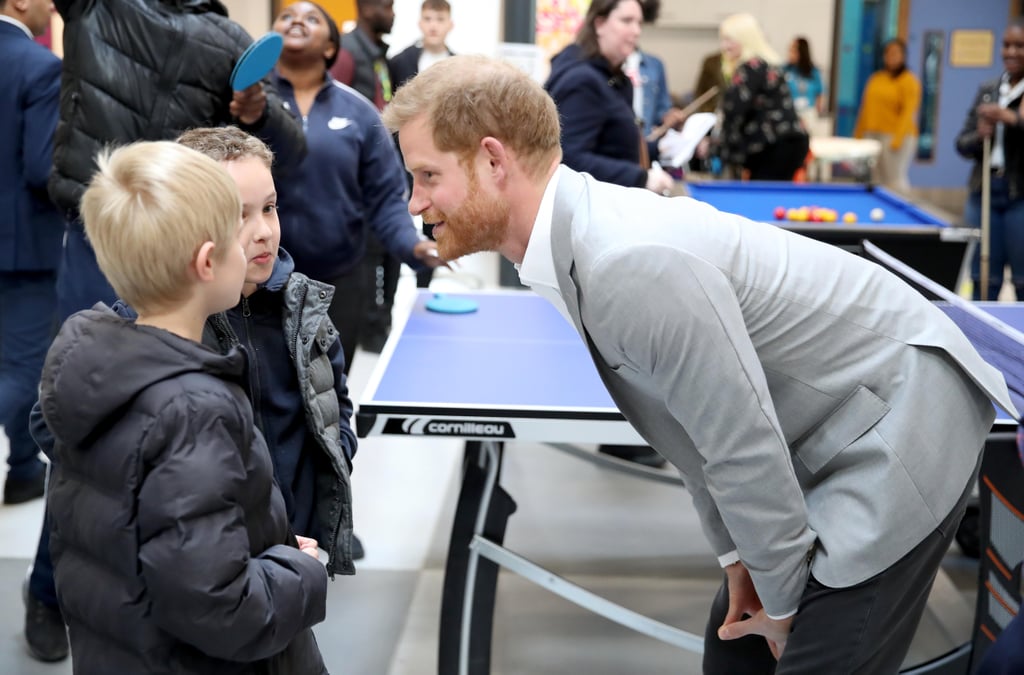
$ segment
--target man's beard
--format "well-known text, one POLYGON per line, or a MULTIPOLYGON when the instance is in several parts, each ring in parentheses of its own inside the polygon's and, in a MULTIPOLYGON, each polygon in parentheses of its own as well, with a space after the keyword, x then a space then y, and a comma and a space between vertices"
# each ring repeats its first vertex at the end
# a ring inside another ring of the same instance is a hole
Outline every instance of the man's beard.
POLYGON ((424 215, 427 222, 442 222, 444 226, 437 241, 439 255, 444 260, 451 261, 463 256, 482 251, 496 251, 507 237, 511 207, 503 198, 486 194, 479 189, 479 183, 472 175, 467 190, 467 199, 456 212, 449 214, 438 212, 424 215))

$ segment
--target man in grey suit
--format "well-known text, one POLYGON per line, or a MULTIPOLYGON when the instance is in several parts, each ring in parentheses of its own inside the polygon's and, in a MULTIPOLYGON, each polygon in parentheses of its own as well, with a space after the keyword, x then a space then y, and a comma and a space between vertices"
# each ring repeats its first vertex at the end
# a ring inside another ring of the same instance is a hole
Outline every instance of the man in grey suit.
POLYGON ((385 124, 397 133, 414 184, 410 211, 433 223, 441 258, 449 260, 480 250, 496 250, 518 266, 521 280, 553 303, 578 330, 619 409, 648 442, 678 468, 726 576, 707 623, 704 668, 708 673, 765 673, 799 673, 897 672, 922 613, 935 574, 965 507, 996 403, 1016 416, 1002 376, 984 361, 947 317, 899 279, 866 260, 776 227, 725 214, 699 202, 606 184, 560 165, 558 112, 543 90, 513 66, 482 57, 455 56, 432 67, 401 88, 384 115, 385 124))

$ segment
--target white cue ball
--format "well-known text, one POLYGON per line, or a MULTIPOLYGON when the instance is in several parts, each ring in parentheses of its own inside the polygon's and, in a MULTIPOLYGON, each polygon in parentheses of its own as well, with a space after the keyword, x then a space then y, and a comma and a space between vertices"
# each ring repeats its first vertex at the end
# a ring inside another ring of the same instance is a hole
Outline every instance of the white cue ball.
POLYGON ((883 209, 879 208, 873 208, 870 212, 869 217, 874 221, 881 221, 885 217, 885 213, 883 209))

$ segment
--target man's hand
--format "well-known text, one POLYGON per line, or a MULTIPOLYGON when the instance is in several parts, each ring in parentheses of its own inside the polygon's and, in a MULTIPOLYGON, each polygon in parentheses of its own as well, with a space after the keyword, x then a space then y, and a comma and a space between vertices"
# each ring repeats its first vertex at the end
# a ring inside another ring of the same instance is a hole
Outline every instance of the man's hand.
POLYGON ((235 91, 229 107, 230 113, 244 124, 249 125, 255 124, 262 116, 266 107, 266 97, 261 81, 241 91, 235 91))
POLYGON ((666 196, 670 195, 674 185, 674 181, 670 175, 666 172, 655 162, 647 173, 646 188, 650 190, 666 196))
POLYGON ((427 240, 421 240, 414 246, 413 253, 415 257, 431 268, 443 267, 449 267, 439 256, 435 242, 427 240))
POLYGON ((1008 125, 1015 125, 1018 121, 1018 112, 1010 108, 1005 108, 1000 106, 996 103, 983 103, 978 106, 977 113, 980 120, 984 120, 992 124, 1001 123, 1008 125))
POLYGON ((748 571, 741 562, 726 567, 729 595, 729 608, 725 619, 718 631, 719 639, 730 640, 754 634, 764 636, 775 659, 780 659, 791 631, 792 617, 780 620, 771 619, 765 614, 763 607, 754 587, 748 571))

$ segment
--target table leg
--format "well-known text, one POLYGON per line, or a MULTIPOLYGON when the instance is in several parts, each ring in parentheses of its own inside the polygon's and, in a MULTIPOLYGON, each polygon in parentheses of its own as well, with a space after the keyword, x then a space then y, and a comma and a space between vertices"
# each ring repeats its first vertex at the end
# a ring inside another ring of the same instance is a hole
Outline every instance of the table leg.
POLYGON ((980 530, 977 534, 980 544, 979 579, 973 638, 972 670, 977 667, 985 653, 1009 622, 1024 599, 1021 592, 1022 570, 1021 564, 1024 559, 1024 491, 1020 487, 1024 480, 1014 432, 991 434, 987 441, 979 478, 980 530))
POLYGON ((516 510, 516 504, 499 484, 503 448, 502 443, 491 441, 475 442, 466 443, 462 484, 451 534, 442 595, 439 642, 438 669, 439 674, 479 675, 489 673, 493 612, 499 566, 471 550, 469 545, 475 535, 479 535, 498 544, 502 544, 508 518, 516 510))

